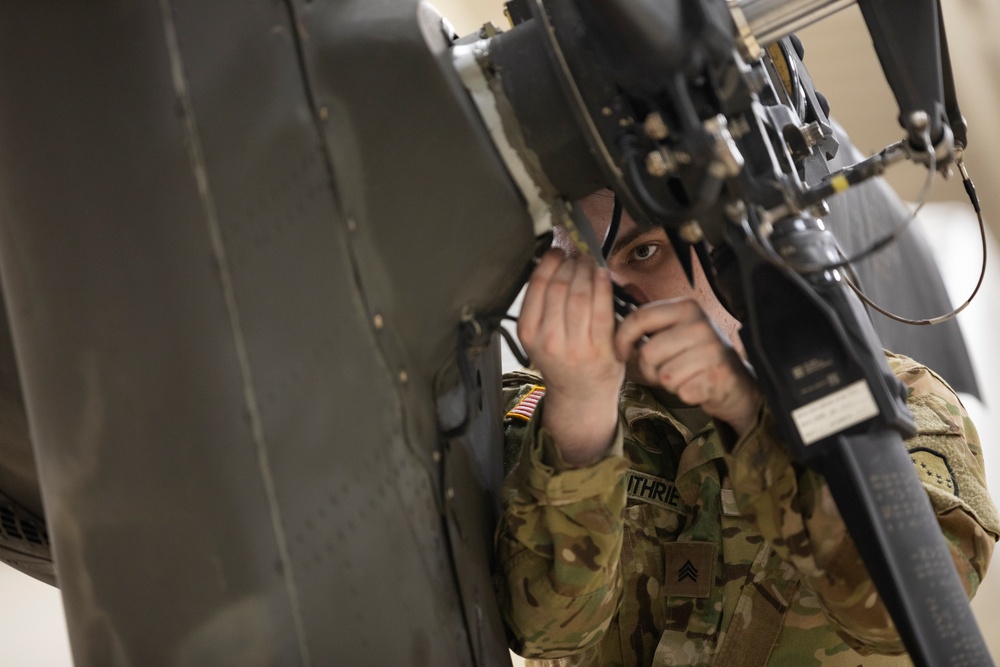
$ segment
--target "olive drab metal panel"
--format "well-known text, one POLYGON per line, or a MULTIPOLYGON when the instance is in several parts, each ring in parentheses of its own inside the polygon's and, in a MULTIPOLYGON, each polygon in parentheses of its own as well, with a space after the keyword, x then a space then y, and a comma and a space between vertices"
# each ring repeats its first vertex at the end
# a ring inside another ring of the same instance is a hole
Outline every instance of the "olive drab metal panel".
MULTIPOLYGON (((483 474, 500 445, 496 417, 477 400, 465 431, 440 436, 435 396, 470 405, 481 396, 454 369, 463 314, 496 313, 508 304, 535 244, 530 221, 451 65, 445 33, 430 6, 413 1, 246 2, 162 0, 142 3, 7 2, 0 8, 0 265, 75 661, 79 665, 495 665, 508 663, 500 622, 489 600, 488 525, 467 529, 469 512, 489 523, 498 475, 483 474)), ((497 385, 493 344, 479 340, 468 354, 483 386, 497 385)))

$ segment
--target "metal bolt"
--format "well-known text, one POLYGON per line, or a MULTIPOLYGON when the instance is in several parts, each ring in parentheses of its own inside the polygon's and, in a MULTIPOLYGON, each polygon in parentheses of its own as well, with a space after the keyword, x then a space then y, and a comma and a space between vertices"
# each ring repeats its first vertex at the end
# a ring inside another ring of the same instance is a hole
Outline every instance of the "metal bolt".
POLYGON ((812 147, 821 142, 824 138, 823 130, 818 122, 812 122, 800 128, 803 139, 808 147, 812 147))
POLYGON ((736 28, 737 36, 736 43, 738 52, 746 63, 751 64, 759 60, 763 55, 763 51, 756 39, 742 9, 738 3, 730 3, 729 9, 736 28))
POLYGON ((455 493, 454 489, 449 487, 445 490, 445 495, 448 500, 453 500, 455 497, 455 493))
POLYGON ((730 121, 729 126, 729 130, 732 137, 737 138, 741 137, 750 132, 750 125, 745 117, 739 117, 730 121))
POLYGON ((400 370, 398 377, 399 377, 399 381, 403 384, 406 384, 408 381, 408 374, 406 370, 400 370))
POLYGON ((809 210, 810 214, 817 218, 824 218, 830 214, 831 210, 829 204, 825 201, 820 201, 812 206, 809 210))
POLYGON ((326 122, 329 118, 329 111, 327 106, 321 106, 318 111, 319 117, 321 121, 326 122))
POLYGON ((376 330, 381 330, 384 326, 384 320, 381 314, 376 313, 373 318, 373 324, 376 330))
POLYGON ((724 206, 724 213, 729 220, 735 223, 742 222, 746 216, 746 208, 745 203, 741 200, 737 200, 726 203, 724 206))
POLYGON ((606 106, 602 107, 601 112, 604 117, 609 117, 613 115, 613 111, 610 107, 606 106))
POLYGON ((654 140, 661 141, 665 139, 669 136, 669 131, 660 113, 656 112, 652 112, 646 116, 643 125, 646 136, 654 140))
POLYGON ((433 462, 438 463, 441 461, 442 456, 440 451, 436 450, 432 452, 432 458, 433 462))
POLYGON ((655 177, 665 177, 670 171, 666 161, 660 151, 651 151, 646 158, 646 168, 648 173, 655 177))
POLYGON ((680 237, 685 241, 692 244, 700 243, 704 238, 704 233, 698 222, 692 220, 682 224, 679 230, 680 237))
POLYGON ((347 223, 347 228, 350 233, 353 233, 357 231, 357 221, 353 218, 348 218, 347 223))
POLYGON ((919 110, 912 113, 909 118, 911 127, 914 131, 921 132, 925 131, 929 128, 930 122, 929 116, 926 111, 919 110))

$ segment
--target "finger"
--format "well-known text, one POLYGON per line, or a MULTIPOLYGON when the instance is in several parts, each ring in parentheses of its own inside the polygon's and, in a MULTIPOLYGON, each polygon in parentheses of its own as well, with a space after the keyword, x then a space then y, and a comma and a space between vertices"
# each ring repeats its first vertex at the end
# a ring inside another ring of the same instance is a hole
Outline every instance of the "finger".
POLYGON ((550 249, 542 257, 530 276, 518 319, 518 336, 524 344, 530 344, 537 335, 545 306, 545 293, 549 283, 558 269, 565 261, 566 257, 562 252, 556 249, 550 249))
POLYGON ((588 257, 577 259, 574 273, 570 284, 566 307, 566 317, 565 322, 567 339, 583 341, 589 341, 593 303, 593 275, 595 267, 594 261, 588 257))
POLYGON ((679 384, 672 392, 685 403, 699 406, 716 403, 720 397, 716 395, 722 389, 717 385, 712 383, 708 377, 704 374, 698 374, 692 376, 685 381, 679 384))
POLYGON ((734 375, 729 368, 723 350, 715 345, 707 343, 692 346, 673 356, 656 367, 655 376, 659 384, 689 404, 698 405, 713 400, 719 395, 726 393, 734 383, 734 375))
POLYGON ((612 282, 608 270, 602 267, 597 267, 594 272, 593 279, 593 305, 591 327, 591 333, 592 341, 600 343, 611 341, 614 335, 615 325, 612 282))
POLYGON ((576 269, 576 260, 567 257, 559 266, 547 284, 544 297, 544 312, 541 317, 539 328, 539 342, 547 353, 556 353, 558 349, 566 339, 566 326, 565 322, 568 296, 572 279, 576 269))
POLYGON ((697 324, 680 323, 672 325, 651 334, 643 345, 638 348, 637 356, 640 363, 647 372, 656 371, 662 366, 692 347, 702 344, 706 340, 705 332, 700 330, 697 324))
POLYGON ((651 338, 655 333, 669 328, 683 321, 702 318, 700 307, 690 298, 677 299, 655 302, 642 306, 623 320, 615 337, 616 354, 620 360, 626 360, 643 335, 651 338))

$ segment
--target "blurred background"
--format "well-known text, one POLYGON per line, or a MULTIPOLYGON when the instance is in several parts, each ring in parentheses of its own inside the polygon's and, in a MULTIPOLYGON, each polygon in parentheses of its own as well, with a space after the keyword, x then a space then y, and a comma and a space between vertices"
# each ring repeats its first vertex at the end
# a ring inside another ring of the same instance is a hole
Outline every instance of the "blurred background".
MULTIPOLYGON (((1000 105, 1000 17, 1000 4, 992 0, 948 0, 943 6, 959 100, 970 127, 966 163, 979 191, 991 235, 990 252, 996 257, 995 233, 1000 232, 1000 139, 995 114, 1000 105)), ((872 153, 903 137, 896 121, 897 110, 873 50, 858 9, 851 7, 800 33, 806 49, 805 61, 817 87, 830 99, 832 115, 843 125, 861 152, 872 153)), ((59 591, 4 566, 0 566, 0 588, 7 603, 0 606, 0 644, 3 648, 3 664, 18 667, 67 667, 72 665, 59 591)), ((982 435, 991 491, 1000 498, 1000 412, 992 408, 1000 402, 1000 354, 994 337, 1000 318, 992 309, 1000 297, 1000 271, 993 263, 977 300, 959 317, 978 377, 982 398, 962 396, 982 435)), ((980 243, 976 219, 958 179, 938 180, 919 222, 933 249, 954 304, 963 302, 975 285, 980 263, 980 243)), ((437 0, 433 3, 452 23, 461 36, 475 31, 487 21, 506 29, 501 0, 437 0)), ((1000 626, 1000 569, 987 577, 972 605, 995 658, 1000 662, 1000 635, 989 630, 1000 626)), ((887 179, 908 202, 919 196, 925 172, 910 165, 899 165, 890 171, 887 179)), ((925 318, 940 313, 918 313, 925 318)))

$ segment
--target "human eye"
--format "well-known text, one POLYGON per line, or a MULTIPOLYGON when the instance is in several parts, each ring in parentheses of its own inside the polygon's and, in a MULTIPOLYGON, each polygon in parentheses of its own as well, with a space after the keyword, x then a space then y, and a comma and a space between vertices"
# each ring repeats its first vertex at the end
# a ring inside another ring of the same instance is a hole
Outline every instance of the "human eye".
POLYGON ((648 242, 638 244, 631 249, 629 255, 629 261, 634 262, 643 263, 649 261, 661 250, 659 244, 648 242))

